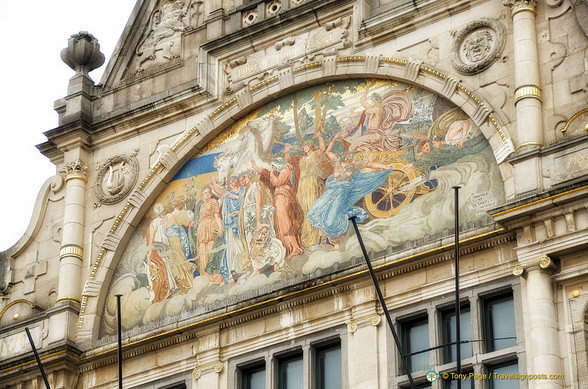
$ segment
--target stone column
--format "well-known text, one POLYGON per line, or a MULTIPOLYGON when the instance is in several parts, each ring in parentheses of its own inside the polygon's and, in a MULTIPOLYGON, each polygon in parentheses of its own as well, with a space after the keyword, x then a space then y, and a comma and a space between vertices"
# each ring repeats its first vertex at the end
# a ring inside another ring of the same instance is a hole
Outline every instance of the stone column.
MULTIPOLYGON (((526 372, 530 374, 544 374, 548 376, 552 374, 561 374, 562 372, 557 326, 557 312, 553 284, 551 276, 555 266, 549 257, 545 256, 517 265, 512 273, 526 278, 526 305, 527 313, 526 317, 528 333, 525 334, 525 344, 527 356, 527 367, 526 372)), ((554 379, 532 380, 532 388, 559 389, 563 387, 563 381, 554 379)))
POLYGON ((503 0, 503 4, 511 9, 513 21, 513 30, 515 73, 515 102, 517 118, 518 149, 532 150, 543 146, 542 101, 542 93, 540 87, 540 78, 535 21, 537 0, 503 0))
POLYGON ((83 249, 83 240, 85 209, 85 197, 87 178, 86 179, 88 167, 85 162, 78 159, 77 160, 67 163, 60 169, 60 173, 64 174, 66 183, 65 204, 62 234, 62 244, 60 252, 60 264, 58 294, 57 302, 71 300, 80 302, 82 285, 81 284, 83 249))

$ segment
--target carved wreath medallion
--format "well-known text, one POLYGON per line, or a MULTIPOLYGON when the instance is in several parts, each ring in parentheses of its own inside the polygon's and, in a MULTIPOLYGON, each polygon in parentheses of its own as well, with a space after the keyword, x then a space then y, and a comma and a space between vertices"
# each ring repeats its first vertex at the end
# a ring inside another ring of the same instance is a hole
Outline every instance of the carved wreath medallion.
POLYGON ((505 41, 505 29, 501 23, 495 19, 483 18, 469 23, 468 25, 457 33, 453 46, 453 65, 460 73, 467 74, 476 74, 486 69, 494 63, 497 58, 499 58, 503 50, 505 41))
POLYGON ((95 189, 98 200, 104 204, 113 204, 118 202, 125 198, 130 192, 136 183, 138 175, 138 162, 134 154, 130 156, 124 155, 118 155, 108 159, 98 169, 95 189))

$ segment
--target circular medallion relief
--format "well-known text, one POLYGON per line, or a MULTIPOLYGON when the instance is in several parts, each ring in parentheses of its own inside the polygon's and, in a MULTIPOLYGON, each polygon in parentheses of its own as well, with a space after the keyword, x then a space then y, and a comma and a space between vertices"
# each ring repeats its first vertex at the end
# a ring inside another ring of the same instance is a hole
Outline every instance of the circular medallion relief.
POLYGON ((453 46, 453 66, 460 72, 466 74, 475 74, 487 69, 501 55, 505 41, 505 30, 501 23, 494 19, 484 18, 469 23, 466 27, 457 33, 453 46))
POLYGON ((113 204, 118 202, 125 198, 130 192, 136 183, 138 175, 138 162, 134 155, 129 156, 125 155, 118 155, 108 159, 99 167, 97 176, 95 189, 98 200, 104 204, 113 204))

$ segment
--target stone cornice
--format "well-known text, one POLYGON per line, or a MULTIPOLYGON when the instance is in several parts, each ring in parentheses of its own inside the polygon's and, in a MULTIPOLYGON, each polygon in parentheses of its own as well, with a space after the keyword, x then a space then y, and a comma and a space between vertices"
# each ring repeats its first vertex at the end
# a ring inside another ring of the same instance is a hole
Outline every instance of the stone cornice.
MULTIPOLYGON (((510 203, 490 211, 494 220, 504 225, 515 227, 522 222, 529 223, 528 216, 535 215, 539 212, 552 210, 555 205, 567 204, 576 201, 585 199, 588 194, 588 184, 585 180, 572 185, 556 189, 538 194, 516 201, 510 203)), ((580 203, 579 208, 584 206, 580 203)))

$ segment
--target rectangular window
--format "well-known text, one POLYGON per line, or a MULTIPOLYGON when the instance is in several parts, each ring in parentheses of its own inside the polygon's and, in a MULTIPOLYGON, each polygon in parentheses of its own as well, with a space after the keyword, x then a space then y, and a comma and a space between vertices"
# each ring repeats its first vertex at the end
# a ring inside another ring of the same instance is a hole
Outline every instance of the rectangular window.
POLYGON ((303 389, 303 354, 297 354, 279 359, 278 364, 278 389, 303 389))
POLYGON ((429 356, 429 352, 419 352, 429 348, 429 334, 427 317, 422 317, 413 320, 407 321, 401 323, 401 332, 402 336, 403 350, 406 355, 418 352, 417 354, 409 356, 406 360, 409 368, 411 372, 424 370, 430 367, 429 356))
POLYGON ((245 368, 241 368, 241 389, 264 389, 265 387, 266 376, 265 375, 265 363, 261 363, 245 368))
POLYGON ((508 363, 495 366, 489 368, 489 389, 520 389, 520 381, 516 379, 509 379, 507 375, 518 373, 518 365, 517 361, 513 361, 508 363))
POLYGON ((486 352, 491 352, 516 345, 516 338, 513 295, 509 294, 491 298, 484 301, 484 332, 485 336, 486 352))
MULTIPOLYGON (((466 377, 466 378, 461 380, 461 388, 464 389, 474 389, 474 378, 473 376, 469 376, 472 372, 471 370, 469 371, 463 371, 460 373, 466 377)), ((444 389, 457 389, 457 380, 448 378, 443 380, 444 384, 444 386, 443 384, 444 389)))
MULTIPOLYGON (((456 317, 455 310, 447 310, 441 312, 442 318, 442 338, 443 344, 449 344, 456 341, 456 317)), ((469 306, 460 306, 460 340, 472 340, 471 329, 471 319, 469 306)), ((450 345, 443 347, 443 357, 444 363, 456 362, 456 345, 450 345)), ((470 358, 473 354, 472 343, 461 344, 461 358, 463 359, 470 358)))
POLYGON ((161 389, 186 389, 186 385, 185 382, 180 382, 182 383, 171 384, 173 385, 168 385, 158 388, 161 389))
POLYGON ((315 353, 316 361, 316 389, 342 389, 341 349, 340 343, 329 345, 316 349, 315 353))

